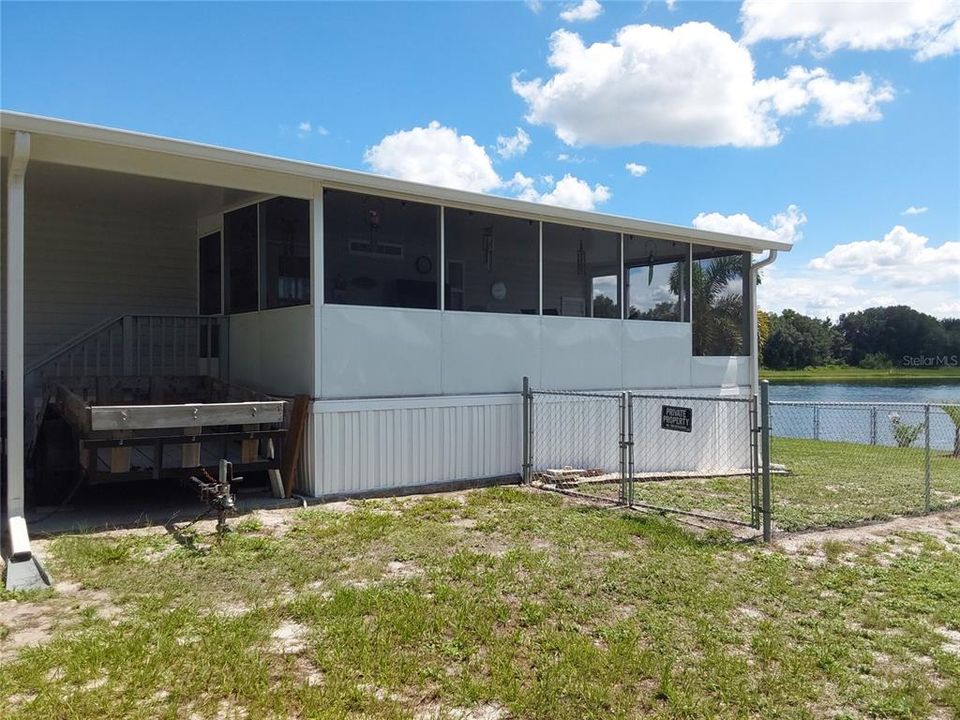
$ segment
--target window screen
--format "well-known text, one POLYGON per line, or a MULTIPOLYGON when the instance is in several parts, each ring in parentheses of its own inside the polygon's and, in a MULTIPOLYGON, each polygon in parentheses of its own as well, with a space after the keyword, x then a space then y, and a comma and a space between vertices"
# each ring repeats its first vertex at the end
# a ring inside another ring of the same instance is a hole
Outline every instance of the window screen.
POLYGON ((226 312, 231 313, 254 311, 258 309, 258 212, 257 205, 252 205, 224 214, 224 251, 225 298, 226 312))
POLYGON ((750 254, 723 249, 694 245, 693 250, 692 282, 693 338, 693 354, 699 356, 749 355, 749 299, 747 281, 749 274, 750 254))
POLYGON ((680 322, 689 320, 689 258, 690 248, 688 244, 629 235, 624 235, 624 274, 626 305, 626 318, 631 319, 680 322))
POLYGON ((445 256, 448 264, 445 305, 446 309, 486 312, 537 314, 539 303, 539 222, 531 220, 446 207, 444 214, 445 256))
POLYGON ((310 203, 306 200, 283 197, 277 197, 259 204, 260 242, 261 308, 275 308, 310 303, 310 203))
POLYGON ((199 286, 198 290, 199 306, 199 314, 204 315, 213 315, 222 313, 221 239, 221 234, 218 230, 199 239, 199 286))
POLYGON ((543 310, 545 315, 584 316, 610 318, 620 318, 620 235, 616 233, 549 223, 543 223, 543 310))
POLYGON ((325 302, 340 304, 439 309, 439 207, 421 203, 328 189, 324 193, 324 268, 325 302))

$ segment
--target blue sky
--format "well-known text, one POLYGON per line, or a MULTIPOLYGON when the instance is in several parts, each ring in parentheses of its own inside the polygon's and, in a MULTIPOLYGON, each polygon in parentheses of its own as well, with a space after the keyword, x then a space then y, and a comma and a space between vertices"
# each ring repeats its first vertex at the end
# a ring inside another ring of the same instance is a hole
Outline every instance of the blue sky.
POLYGON ((761 294, 762 305, 830 316, 875 304, 909 304, 940 316, 960 316, 960 30, 955 2, 811 5, 758 3, 608 3, 588 0, 568 3, 494 2, 61 4, 2 3, 2 107, 123 128, 655 220, 794 239, 794 250, 777 261, 761 294), (646 169, 638 178, 627 170, 628 162, 646 169))

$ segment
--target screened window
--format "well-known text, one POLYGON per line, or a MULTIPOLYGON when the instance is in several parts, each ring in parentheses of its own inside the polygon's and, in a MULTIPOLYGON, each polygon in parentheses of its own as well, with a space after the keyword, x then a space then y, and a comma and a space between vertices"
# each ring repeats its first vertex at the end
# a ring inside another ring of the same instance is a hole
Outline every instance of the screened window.
POLYGON ((632 235, 624 235, 624 274, 626 305, 626 318, 631 319, 680 322, 689 320, 689 259, 690 245, 632 235))
POLYGON ((723 249, 693 245, 692 264, 693 354, 699 356, 749 355, 749 289, 747 285, 749 274, 750 254, 723 249))
POLYGON ((225 297, 226 313, 237 313, 258 310, 258 205, 252 205, 224 214, 224 255, 225 297))
POLYGON ((420 203, 329 189, 324 191, 324 268, 325 302, 340 304, 439 309, 439 207, 420 203))
POLYGON ((204 315, 213 315, 222 313, 221 239, 221 232, 214 232, 199 239, 199 287, 198 291, 199 303, 199 314, 204 315))
POLYGON ((537 314, 539 303, 539 225, 537 221, 451 208, 444 210, 444 226, 445 254, 447 265, 445 309, 488 312, 537 314))
POLYGON ((582 316, 613 318, 620 318, 620 235, 616 233, 549 223, 543 223, 543 309, 544 315, 582 316))
POLYGON ((306 200, 283 197, 277 197, 259 204, 260 242, 261 308, 275 308, 310 303, 310 203, 306 200))

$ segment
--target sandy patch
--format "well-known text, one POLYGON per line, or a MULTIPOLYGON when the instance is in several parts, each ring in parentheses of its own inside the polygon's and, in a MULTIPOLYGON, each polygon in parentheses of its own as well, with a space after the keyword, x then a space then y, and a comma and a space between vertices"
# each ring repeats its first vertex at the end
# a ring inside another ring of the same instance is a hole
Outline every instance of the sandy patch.
POLYGON ((415 720, 505 720, 508 716, 507 710, 497 703, 488 703, 472 708, 446 708, 440 705, 433 705, 425 706, 414 713, 415 720))
POLYGON ((938 631, 945 639, 942 648, 944 652, 960 657, 960 631, 952 630, 945 628, 939 628, 938 631))
POLYGON ((780 535, 774 540, 778 546, 789 553, 796 553, 806 546, 822 544, 831 541, 862 543, 876 542, 885 540, 892 535, 905 532, 921 532, 946 542, 955 542, 960 529, 960 510, 952 510, 923 516, 899 518, 886 522, 847 528, 840 528, 820 531, 780 535))
POLYGON ((299 623, 288 621, 282 623, 272 634, 271 651, 281 654, 297 654, 306 650, 306 638, 308 631, 307 627, 299 623))

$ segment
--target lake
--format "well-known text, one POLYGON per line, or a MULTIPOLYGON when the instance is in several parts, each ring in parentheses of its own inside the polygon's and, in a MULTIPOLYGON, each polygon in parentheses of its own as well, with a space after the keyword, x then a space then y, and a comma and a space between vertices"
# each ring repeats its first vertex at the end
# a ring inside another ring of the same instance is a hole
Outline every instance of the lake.
POLYGON ((930 403, 929 427, 931 447, 940 450, 953 450, 955 426, 939 405, 960 403, 960 379, 921 380, 911 378, 885 381, 851 382, 770 382, 770 400, 789 404, 771 406, 771 428, 775 436, 804 438, 895 446, 894 427, 897 423, 919 429, 911 446, 924 447, 927 417, 923 405, 930 403), (870 403, 864 406, 836 405, 831 403, 870 403), (818 406, 800 405, 808 403, 825 403, 818 406), (904 408, 896 403, 912 403, 904 408))

